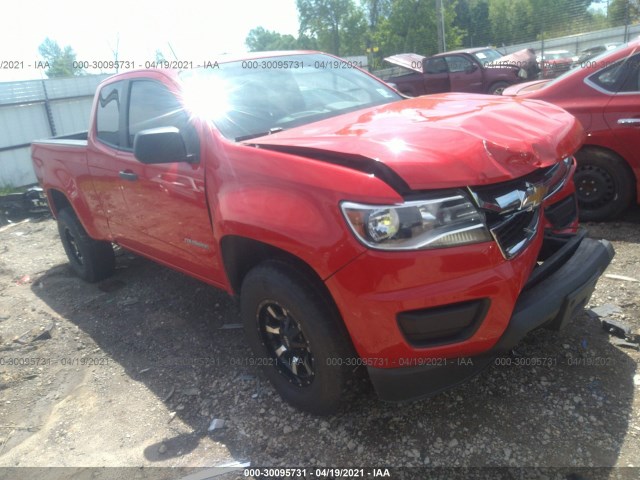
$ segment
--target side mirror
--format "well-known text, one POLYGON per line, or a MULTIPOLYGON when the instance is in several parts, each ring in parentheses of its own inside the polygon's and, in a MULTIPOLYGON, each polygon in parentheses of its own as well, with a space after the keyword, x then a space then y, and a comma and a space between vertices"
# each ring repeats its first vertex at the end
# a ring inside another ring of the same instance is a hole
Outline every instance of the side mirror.
POLYGON ((193 161, 192 157, 187 154, 186 147, 182 136, 177 127, 161 127, 141 131, 136 134, 134 138, 133 152, 136 159, 145 164, 159 164, 179 162, 189 162, 193 161))

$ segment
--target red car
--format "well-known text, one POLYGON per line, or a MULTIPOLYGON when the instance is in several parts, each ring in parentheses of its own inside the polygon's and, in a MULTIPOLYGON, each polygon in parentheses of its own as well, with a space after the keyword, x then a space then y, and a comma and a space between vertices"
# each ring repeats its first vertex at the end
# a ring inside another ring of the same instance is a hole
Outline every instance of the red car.
POLYGON ((585 143, 577 154, 578 168, 575 177, 581 220, 604 220, 620 214, 634 200, 640 202, 640 39, 639 39, 585 62, 564 75, 551 81, 540 81, 521 84, 506 89, 502 94, 529 100, 543 100, 556 104, 576 116, 587 132, 585 143))
POLYGON ((538 58, 541 70, 540 74, 541 78, 548 79, 557 77, 571 69, 574 63, 578 58, 575 54, 567 50, 549 50, 544 52, 543 56, 538 58))
POLYGON ((339 406, 355 368, 365 368, 379 396, 389 400, 403 400, 431 394, 475 375, 537 326, 561 327, 588 301, 597 281, 614 254, 610 243, 587 238, 577 227, 573 155, 583 141, 583 130, 570 114, 548 103, 459 93, 407 99, 381 81, 333 56, 311 52, 270 53, 230 59, 210 67, 182 72, 154 70, 128 72, 106 79, 97 90, 88 134, 33 143, 32 156, 36 175, 46 192, 71 266, 81 278, 96 282, 114 273, 114 243, 238 296, 246 337, 267 377, 285 400, 309 412, 326 413, 339 406))

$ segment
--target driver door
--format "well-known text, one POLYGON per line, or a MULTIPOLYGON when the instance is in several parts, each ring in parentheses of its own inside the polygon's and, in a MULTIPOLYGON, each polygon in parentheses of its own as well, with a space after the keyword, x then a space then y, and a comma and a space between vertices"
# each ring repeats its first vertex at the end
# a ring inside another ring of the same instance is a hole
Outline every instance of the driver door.
POLYGON ((205 164, 199 159, 200 151, 198 135, 177 97, 160 81, 145 79, 130 80, 127 102, 126 129, 126 147, 121 156, 121 166, 123 170, 122 189, 132 229, 127 247, 153 257, 162 262, 188 271, 206 279, 215 280, 214 275, 221 270, 216 264, 216 245, 206 202, 205 185, 205 164), (133 152, 135 134, 143 130, 168 126, 178 127, 189 153, 199 160, 192 163, 182 162, 163 164, 143 164, 136 159, 133 152))
POLYGON ((483 77, 481 68, 471 60, 465 56, 461 55, 449 55, 445 57, 448 67, 451 87, 451 91, 457 92, 484 93, 483 82, 483 77))
POLYGON ((424 69, 425 93, 428 94, 442 93, 451 91, 451 86, 448 67, 444 57, 433 57, 424 60, 424 69))

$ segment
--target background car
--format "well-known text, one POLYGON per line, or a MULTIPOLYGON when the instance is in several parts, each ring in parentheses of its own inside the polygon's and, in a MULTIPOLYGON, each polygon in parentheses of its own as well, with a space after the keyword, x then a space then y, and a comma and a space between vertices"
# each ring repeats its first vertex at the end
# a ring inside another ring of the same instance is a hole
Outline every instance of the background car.
POLYGON ((540 65, 541 75, 542 78, 554 78, 569 70, 577 59, 574 53, 573 53, 568 50, 549 50, 544 52, 542 56, 537 58, 540 65))
POLYGON ((585 143, 576 155, 578 166, 575 179, 581 219, 588 221, 611 218, 622 212, 633 200, 640 201, 640 147, 640 38, 594 58, 583 67, 575 69, 554 80, 541 80, 520 84, 504 90, 503 95, 516 96, 547 101, 562 107, 577 117, 587 132, 585 143))
POLYGON ((576 62, 575 61, 574 66, 578 66, 582 63, 602 53, 612 50, 621 45, 618 41, 613 43, 609 43, 604 45, 600 45, 588 48, 581 51, 576 62))

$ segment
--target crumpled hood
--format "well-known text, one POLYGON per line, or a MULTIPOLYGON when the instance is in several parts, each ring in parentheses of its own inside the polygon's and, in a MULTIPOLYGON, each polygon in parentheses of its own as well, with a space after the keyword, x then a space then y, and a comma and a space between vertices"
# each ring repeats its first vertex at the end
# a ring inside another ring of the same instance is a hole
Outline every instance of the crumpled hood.
POLYGON ((483 185, 506 181, 523 176, 538 168, 546 167, 574 153, 583 141, 584 131, 574 117, 560 108, 544 102, 495 96, 448 93, 448 94, 419 97, 342 115, 252 140, 250 144, 291 148, 289 152, 306 157, 304 151, 341 153, 365 160, 372 159, 383 163, 394 171, 414 190, 419 190, 483 185))

